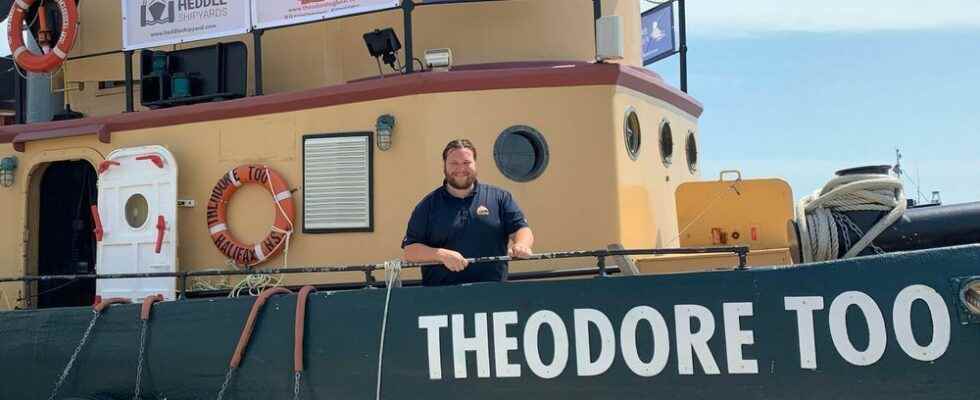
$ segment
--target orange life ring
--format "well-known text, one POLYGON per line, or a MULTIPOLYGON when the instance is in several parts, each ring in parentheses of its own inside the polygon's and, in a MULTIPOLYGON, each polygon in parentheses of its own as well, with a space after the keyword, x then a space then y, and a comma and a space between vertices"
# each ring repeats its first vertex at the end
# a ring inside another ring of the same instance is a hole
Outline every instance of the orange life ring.
POLYGON ((213 243, 221 252, 238 266, 249 267, 260 263, 277 254, 287 242, 292 233, 295 210, 291 193, 284 179, 269 167, 262 165, 242 165, 231 170, 218 181, 211 192, 206 210, 208 226, 213 243), (261 242, 254 244, 244 244, 232 237, 227 224, 227 204, 238 188, 247 183, 258 183, 267 189, 273 197, 276 211, 276 218, 269 234, 261 242))
MULTIPOLYGON (((47 54, 37 54, 32 52, 24 45, 21 28, 24 20, 25 12, 38 0, 15 0, 9 13, 8 32, 8 42, 14 58, 19 66, 28 71, 39 73, 52 72, 62 64, 73 47, 77 36, 78 10, 74 0, 56 0, 62 17, 60 37, 56 45, 47 54)), ((43 14, 40 18, 44 20, 43 14)))

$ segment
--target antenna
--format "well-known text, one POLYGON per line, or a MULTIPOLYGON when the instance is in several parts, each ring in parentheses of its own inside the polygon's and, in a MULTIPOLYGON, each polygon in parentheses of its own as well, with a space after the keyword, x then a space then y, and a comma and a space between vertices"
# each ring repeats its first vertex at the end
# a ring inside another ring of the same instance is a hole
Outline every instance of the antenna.
POLYGON ((896 174, 897 177, 901 178, 904 172, 901 167, 901 163, 902 155, 899 148, 895 149, 896 160, 894 165, 892 168, 892 172, 896 174))
POLYGON ((915 186, 917 203, 921 203, 924 198, 924 196, 921 191, 921 183, 920 170, 917 164, 916 166, 916 173, 915 186))

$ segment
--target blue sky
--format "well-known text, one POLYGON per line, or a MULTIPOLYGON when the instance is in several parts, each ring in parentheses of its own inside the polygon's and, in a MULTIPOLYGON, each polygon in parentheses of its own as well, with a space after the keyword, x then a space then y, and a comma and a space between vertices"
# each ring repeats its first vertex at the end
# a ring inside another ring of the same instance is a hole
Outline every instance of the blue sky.
MULTIPOLYGON (((842 2, 807 3, 761 0, 745 0, 737 2, 688 1, 689 93, 705 105, 699 132, 703 179, 714 179, 721 169, 739 169, 751 177, 781 177, 790 182, 797 199, 821 187, 837 169, 861 165, 894 163, 896 147, 903 152, 902 164, 907 173, 906 192, 913 197, 917 187, 928 200, 933 190, 939 190, 945 204, 980 200, 980 99, 980 3, 954 0, 942 1, 927 9, 922 2, 865 0, 858 7, 842 2)), ((679 87, 677 56, 649 66, 679 87)))

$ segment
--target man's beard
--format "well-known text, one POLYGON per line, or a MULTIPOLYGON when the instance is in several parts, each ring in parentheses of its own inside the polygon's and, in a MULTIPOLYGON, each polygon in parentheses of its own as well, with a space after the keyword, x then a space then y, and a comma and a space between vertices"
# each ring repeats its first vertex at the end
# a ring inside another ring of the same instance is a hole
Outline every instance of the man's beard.
POLYGON ((445 177, 448 184, 453 188, 459 190, 464 190, 468 189, 472 187, 476 180, 476 174, 474 173, 469 175, 465 177, 458 178, 451 175, 447 173, 445 177))

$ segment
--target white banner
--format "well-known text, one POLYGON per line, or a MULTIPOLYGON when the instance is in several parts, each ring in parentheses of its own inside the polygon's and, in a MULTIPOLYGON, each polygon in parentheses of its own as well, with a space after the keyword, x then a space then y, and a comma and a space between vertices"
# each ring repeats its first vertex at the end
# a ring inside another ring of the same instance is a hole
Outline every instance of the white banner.
MULTIPOLYGON (((122 0, 123 24, 123 49, 129 50, 160 46, 245 33, 249 31, 251 21, 249 0, 122 0)), ((286 0, 265 0, 264 3, 292 3, 286 0)))
POLYGON ((401 0, 252 0, 253 27, 258 29, 295 24, 385 9, 398 7, 401 0))

